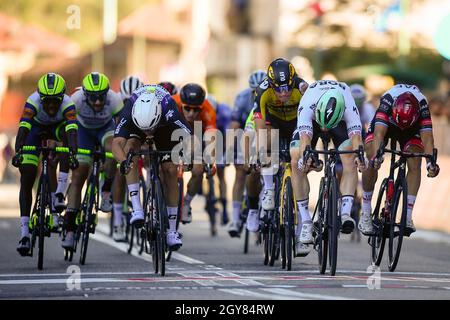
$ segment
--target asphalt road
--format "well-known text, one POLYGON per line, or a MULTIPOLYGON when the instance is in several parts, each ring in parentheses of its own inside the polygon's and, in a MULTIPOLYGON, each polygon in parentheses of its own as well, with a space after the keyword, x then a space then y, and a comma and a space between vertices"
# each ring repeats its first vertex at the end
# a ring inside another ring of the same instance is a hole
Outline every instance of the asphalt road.
MULTIPOLYGON (((58 234, 46 239, 44 270, 37 271, 37 257, 20 257, 16 250, 19 233, 19 218, 0 217, 0 299, 110 299, 224 300, 266 300, 319 299, 450 299, 450 242, 447 235, 419 231, 405 242, 396 272, 392 273, 387 270, 387 261, 382 261, 381 270, 374 272, 369 266, 369 247, 365 238, 359 243, 351 241, 349 236, 342 236, 339 243, 338 267, 336 276, 320 275, 317 266, 317 254, 313 250, 307 257, 294 259, 292 272, 283 270, 278 260, 273 267, 263 265, 262 246, 256 246, 253 238, 248 255, 243 253, 243 239, 230 239, 225 227, 220 227, 217 238, 210 236, 206 214, 202 212, 204 198, 197 198, 194 202, 193 223, 180 227, 183 234, 183 246, 167 265, 166 277, 154 274, 150 256, 144 253, 141 257, 137 252, 126 254, 126 244, 115 243, 108 235, 109 228, 106 219, 102 219, 90 244, 86 263, 83 267, 78 264, 79 253, 75 254, 73 262, 64 261, 58 234)), ((0 208, 0 212, 19 212, 12 205, 8 210, 0 208)))

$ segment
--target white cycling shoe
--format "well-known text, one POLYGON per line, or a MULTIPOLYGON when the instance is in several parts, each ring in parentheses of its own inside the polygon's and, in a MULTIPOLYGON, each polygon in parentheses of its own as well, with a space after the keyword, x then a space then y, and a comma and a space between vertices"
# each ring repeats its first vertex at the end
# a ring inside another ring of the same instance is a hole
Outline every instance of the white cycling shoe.
POLYGON ((302 224, 301 233, 299 239, 300 242, 304 244, 312 244, 313 242, 313 236, 312 232, 313 228, 313 224, 312 221, 310 222, 306 222, 302 224))
POLYGON ((296 257, 304 257, 308 255, 309 254, 311 250, 308 244, 301 243, 300 236, 297 236, 296 239, 296 257))
POLYGON ((259 231, 260 224, 259 221, 259 214, 258 210, 256 210, 252 209, 251 211, 250 209, 247 218, 246 225, 247 229, 251 232, 255 232, 259 231))
POLYGON ((121 225, 119 226, 114 226, 113 231, 113 240, 117 242, 126 242, 126 237, 125 226, 121 225))
POLYGON ((363 234, 366 236, 369 236, 373 234, 374 230, 371 217, 370 214, 362 214, 360 218, 360 220, 358 224, 358 228, 361 232, 363 234))
POLYGON ((268 189, 264 190, 261 202, 262 208, 265 210, 274 210, 275 206, 275 202, 274 200, 275 196, 275 192, 274 189, 268 189))
POLYGON ((100 209, 102 212, 111 212, 112 210, 111 192, 102 192, 101 200, 101 204, 100 209))
POLYGON ((169 231, 166 236, 166 241, 168 246, 170 250, 175 251, 179 249, 182 245, 182 241, 178 232, 174 231, 169 231))
POLYGON ((234 238, 235 237, 239 238, 240 236, 241 227, 241 223, 239 222, 232 222, 229 227, 228 230, 228 234, 229 232, 230 237, 234 238))
POLYGON ((143 211, 133 211, 132 214, 132 218, 131 216, 130 222, 134 227, 139 228, 143 226, 144 222, 144 215, 143 211))

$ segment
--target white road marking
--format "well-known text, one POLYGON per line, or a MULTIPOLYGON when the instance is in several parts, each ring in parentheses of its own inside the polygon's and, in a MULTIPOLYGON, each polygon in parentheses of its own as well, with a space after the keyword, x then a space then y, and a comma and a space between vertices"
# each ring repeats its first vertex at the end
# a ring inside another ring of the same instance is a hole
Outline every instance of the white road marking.
MULTIPOLYGON (((39 279, 5 280, 0 280, 0 285, 13 285, 36 284, 66 284, 69 278, 66 279, 63 278, 59 279, 39 279)), ((126 282, 129 280, 123 279, 98 278, 79 278, 80 283, 101 283, 122 282, 126 282)))
POLYGON ((198 274, 193 273, 189 273, 179 272, 177 273, 186 278, 188 278, 187 280, 193 281, 194 282, 202 286, 221 286, 223 285, 213 280, 207 279, 198 279, 200 280, 192 279, 189 278, 201 278, 202 276, 198 274))
POLYGON ((237 274, 231 272, 227 272, 226 271, 222 272, 216 272, 216 274, 217 274, 224 277, 236 277, 241 279, 229 279, 235 281, 241 284, 249 286, 249 285, 256 286, 266 286, 265 284, 258 282, 252 279, 243 279, 237 274))
MULTIPOLYGON (((248 297, 252 297, 264 299, 279 300, 287 300, 286 296, 284 296, 277 294, 261 293, 250 290, 242 289, 217 289, 220 291, 236 295, 248 297)), ((297 297, 289 297, 289 299, 294 300, 304 300, 304 299, 297 297)))
POLYGON ((11 224, 9 222, 5 221, 0 221, 0 229, 6 230, 11 228, 11 224))
POLYGON ((291 297, 296 297, 306 299, 311 299, 332 300, 355 300, 355 299, 344 297, 337 296, 333 296, 317 294, 303 293, 292 290, 285 289, 279 288, 262 288, 259 290, 261 290, 291 297))

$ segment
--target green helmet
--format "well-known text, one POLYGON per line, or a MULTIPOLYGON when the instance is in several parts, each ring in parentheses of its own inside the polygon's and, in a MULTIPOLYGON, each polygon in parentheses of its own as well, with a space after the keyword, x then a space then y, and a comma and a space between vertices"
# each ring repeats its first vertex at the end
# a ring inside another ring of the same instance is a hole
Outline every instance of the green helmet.
POLYGON ((331 88, 322 95, 317 103, 315 113, 316 122, 319 124, 322 129, 331 129, 335 128, 342 119, 344 114, 345 106, 344 98, 341 92, 338 88, 331 88))
POLYGON ((64 95, 66 88, 65 84, 65 80, 59 74, 53 73, 47 73, 40 78, 38 82, 38 92, 41 98, 48 97, 61 97, 64 95))
POLYGON ((82 84, 83 90, 86 94, 103 94, 109 91, 109 80, 104 74, 96 72, 92 72, 90 73, 84 77, 82 84))

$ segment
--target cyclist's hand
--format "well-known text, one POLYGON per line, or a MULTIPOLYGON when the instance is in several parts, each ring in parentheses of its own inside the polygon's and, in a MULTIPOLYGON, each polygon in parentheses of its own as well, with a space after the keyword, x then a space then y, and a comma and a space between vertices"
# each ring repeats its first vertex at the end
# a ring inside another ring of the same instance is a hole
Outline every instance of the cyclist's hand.
POLYGON ((365 171, 368 167, 369 162, 367 158, 364 155, 364 162, 360 161, 360 160, 357 156, 355 159, 355 163, 357 166, 359 171, 361 172, 365 171))
POLYGON ((19 152, 15 154, 12 159, 12 165, 17 168, 19 168, 23 160, 23 157, 21 153, 19 152))
POLYGON ((379 158, 378 158, 375 156, 371 159, 370 164, 370 166, 377 170, 380 168, 382 163, 383 163, 384 159, 384 155, 379 158))
POLYGON ((120 170, 121 175, 127 175, 133 166, 133 163, 130 163, 129 167, 127 164, 127 160, 125 160, 121 162, 119 170, 120 170))
POLYGON ((431 162, 427 162, 426 169, 427 167, 428 174, 427 176, 432 178, 436 177, 439 173, 440 172, 440 168, 438 164, 436 163, 434 167, 431 162))
POLYGON ((74 170, 78 168, 79 166, 79 162, 74 151, 72 150, 70 150, 69 153, 69 166, 71 170, 74 170))

